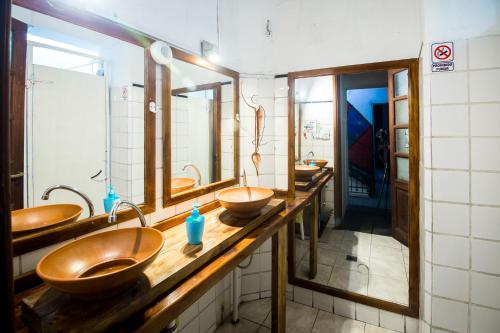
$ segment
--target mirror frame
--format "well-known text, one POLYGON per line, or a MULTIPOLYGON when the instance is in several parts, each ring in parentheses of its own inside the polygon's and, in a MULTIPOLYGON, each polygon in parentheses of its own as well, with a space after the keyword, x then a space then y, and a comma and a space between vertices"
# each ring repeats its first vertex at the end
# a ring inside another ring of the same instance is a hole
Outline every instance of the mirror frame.
MULTIPOLYGON (((163 105, 162 126, 163 150, 163 207, 167 207, 211 192, 238 184, 239 182, 239 117, 239 73, 233 70, 211 63, 199 56, 172 47, 173 58, 182 61, 223 74, 233 79, 233 117, 234 131, 233 135, 234 145, 234 177, 229 179, 217 181, 206 185, 173 195, 171 193, 171 182, 172 162, 171 153, 172 149, 171 144, 171 70, 167 67, 162 65, 162 99, 163 105)), ((220 126, 216 131, 216 141, 220 141, 220 126)))
MULTIPOLYGON (((47 0, 13 0, 12 4, 21 7, 68 22, 73 24, 144 48, 144 131, 144 145, 145 153, 144 160, 145 164, 144 171, 144 203, 137 205, 145 215, 154 212, 156 207, 155 194, 155 133, 156 113, 149 111, 150 102, 156 103, 156 64, 150 55, 149 47, 155 40, 151 37, 141 32, 95 14, 60 3, 55 6, 51 5, 47 0)), ((60 226, 13 238, 13 255, 16 256, 55 244, 138 217, 131 209, 120 210, 117 216, 117 222, 112 224, 108 223, 108 214, 103 214, 80 220, 74 223, 60 226)))
MULTIPOLYGON (((371 306, 376 308, 417 318, 419 314, 420 268, 420 234, 419 209, 420 199, 419 156, 420 152, 419 107, 419 59, 404 59, 391 61, 292 72, 288 73, 288 145, 289 149, 288 156, 288 194, 295 198, 295 176, 294 172, 295 156, 295 114, 294 110, 295 98, 294 93, 296 79, 328 75, 337 76, 344 74, 351 74, 394 69, 408 68, 409 95, 411 99, 409 104, 410 116, 409 120, 411 145, 409 154, 410 170, 408 215, 409 219, 408 243, 409 251, 409 302, 408 306, 387 301, 324 285, 300 278, 295 273, 296 260, 295 255, 295 238, 290 236, 295 234, 293 222, 288 224, 288 251, 289 255, 288 270, 288 279, 289 283, 300 287, 371 306)), ((334 85, 334 96, 337 100, 334 104, 334 128, 337 132, 333 133, 335 139, 334 146, 334 189, 341 189, 341 177, 342 173, 341 164, 340 144, 341 136, 339 122, 339 86, 335 80, 334 85)), ((342 205, 340 191, 334 190, 334 211, 335 217, 342 218, 342 205)))

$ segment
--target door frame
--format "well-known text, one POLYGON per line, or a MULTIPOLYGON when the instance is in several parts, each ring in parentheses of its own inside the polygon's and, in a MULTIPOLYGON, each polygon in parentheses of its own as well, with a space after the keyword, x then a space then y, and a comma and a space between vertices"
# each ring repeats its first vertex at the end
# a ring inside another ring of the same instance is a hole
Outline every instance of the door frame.
MULTIPOLYGON (((335 288, 322 285, 311 281, 298 278, 293 271, 289 273, 288 279, 291 284, 378 308, 412 317, 418 318, 419 314, 420 270, 419 217, 420 198, 419 160, 420 149, 419 131, 419 60, 415 58, 328 68, 299 71, 288 73, 288 184, 288 196, 295 197, 294 185, 295 181, 294 169, 295 161, 295 135, 294 131, 295 125, 294 99, 295 79, 331 75, 337 78, 334 82, 334 97, 337 101, 334 105, 334 172, 334 216, 342 219, 342 203, 341 192, 342 186, 341 149, 340 115, 338 76, 342 74, 353 74, 374 71, 388 71, 392 69, 408 68, 409 96, 409 138, 410 142, 409 163, 409 172, 410 178, 409 182, 408 217, 409 222, 408 241, 409 253, 409 305, 407 306, 382 300, 335 288)), ((292 239, 289 244, 289 259, 294 268, 296 263, 292 239)))

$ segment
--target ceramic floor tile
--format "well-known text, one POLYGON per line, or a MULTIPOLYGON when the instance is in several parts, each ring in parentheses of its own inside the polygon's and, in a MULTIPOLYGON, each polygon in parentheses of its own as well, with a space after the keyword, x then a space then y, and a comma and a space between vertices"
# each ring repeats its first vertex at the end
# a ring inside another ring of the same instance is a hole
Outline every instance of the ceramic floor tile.
POLYGON ((232 324, 231 320, 230 319, 226 320, 224 324, 218 328, 215 332, 218 333, 254 333, 258 331, 259 329, 259 325, 255 323, 242 318, 240 318, 237 324, 232 324))
POLYGON ((364 333, 396 333, 398 332, 394 331, 384 328, 375 326, 368 324, 366 324, 364 333))
MULTIPOLYGON (((318 264, 316 277, 313 279, 311 281, 326 285, 330 278, 334 266, 322 265, 324 264, 318 264)), ((308 258, 304 258, 301 262, 297 269, 296 273, 298 277, 308 280, 310 280, 309 275, 309 262, 308 258)))
POLYGON ((313 333, 363 333, 365 328, 365 323, 344 317, 331 313, 319 310, 318 314, 312 330, 313 333))
POLYGON ((368 287, 368 275, 361 273, 357 271, 351 270, 338 269, 334 268, 331 275, 328 285, 339 289, 350 291, 363 295, 367 295, 368 287))
POLYGON ((261 326, 258 330, 257 332, 260 333, 271 333, 271 329, 264 326, 261 326))
POLYGON ((318 257, 318 263, 321 264, 330 266, 334 266, 336 260, 340 252, 329 249, 322 248, 318 247, 317 253, 318 257))
POLYGON ((379 258, 384 260, 393 261, 398 261, 402 263, 403 261, 403 257, 401 249, 399 249, 391 247, 376 245, 372 244, 370 256, 372 257, 379 258))
POLYGON ((408 282, 405 280, 399 280, 383 276, 371 275, 369 279, 368 290, 368 296, 380 299, 407 305, 408 303, 408 282))
POLYGON ((372 238, 372 245, 374 245, 390 247, 398 249, 401 249, 402 244, 398 241, 392 237, 388 236, 378 235, 373 235, 372 238))
MULTIPOLYGON (((288 333, 292 332, 301 333, 309 333, 312 329, 317 316, 318 310, 310 307, 289 301, 287 301, 286 324, 286 332, 288 333)), ((269 314, 265 321, 264 326, 271 328, 271 320, 272 314, 269 314)))
POLYGON ((406 269, 404 263, 398 261, 394 261, 394 262, 373 257, 370 258, 369 273, 370 275, 374 275, 385 276, 400 280, 406 279, 406 269))
POLYGON ((259 300, 241 303, 239 307, 239 313, 241 317, 256 323, 260 324, 264 322, 271 310, 271 299, 269 298, 259 300))
POLYGON ((352 270, 359 271, 359 272, 368 274, 369 261, 369 257, 367 256, 357 256, 357 261, 352 261, 347 259, 347 256, 353 254, 344 253, 340 253, 337 257, 334 267, 335 269, 352 270))

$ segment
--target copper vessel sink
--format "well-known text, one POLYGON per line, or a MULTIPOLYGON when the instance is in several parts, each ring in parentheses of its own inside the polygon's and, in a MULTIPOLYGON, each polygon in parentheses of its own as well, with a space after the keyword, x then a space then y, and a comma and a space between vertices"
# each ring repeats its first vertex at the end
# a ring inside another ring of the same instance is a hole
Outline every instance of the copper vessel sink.
POLYGON ((149 264, 155 259, 163 245, 164 241, 163 235, 160 231, 150 228, 126 228, 92 235, 76 240, 49 253, 38 262, 36 269, 37 274, 49 285, 58 290, 75 295, 80 298, 89 299, 103 298, 114 295, 135 283, 149 264))
POLYGON ((271 189, 260 187, 253 187, 243 186, 245 187, 229 188, 218 193, 216 197, 222 206, 228 210, 234 217, 243 218, 252 218, 257 216, 260 214, 260 210, 269 202, 274 195, 274 193, 271 189))
POLYGON ((301 178, 302 179, 307 178, 311 178, 314 174, 320 170, 319 166, 299 165, 295 165, 295 174, 297 178, 301 178))
POLYGON ((325 167, 328 163, 328 161, 327 160, 319 159, 306 159, 305 161, 304 159, 304 164, 309 165, 312 163, 313 163, 321 168, 325 167))
POLYGON ((12 211, 12 233, 19 233, 33 231, 50 227, 58 224, 69 223, 76 221, 83 211, 82 207, 72 204, 56 204, 52 205, 46 205, 12 211))
POLYGON ((183 192, 188 190, 193 189, 196 183, 196 180, 192 178, 173 178, 171 181, 171 194, 175 194, 183 192))

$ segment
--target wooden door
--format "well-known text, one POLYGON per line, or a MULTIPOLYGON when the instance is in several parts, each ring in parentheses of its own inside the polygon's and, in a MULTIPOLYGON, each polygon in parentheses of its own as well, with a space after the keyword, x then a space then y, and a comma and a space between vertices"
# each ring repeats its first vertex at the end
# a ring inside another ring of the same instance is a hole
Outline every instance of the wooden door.
POLYGON ((27 44, 26 40, 27 28, 26 24, 15 19, 12 19, 11 32, 11 37, 12 49, 10 79, 11 77, 11 95, 10 132, 10 149, 11 191, 11 210, 23 208, 24 202, 24 150, 25 146, 24 139, 25 108, 26 70, 26 56, 27 44))
POLYGON ((388 88, 390 143, 390 162, 392 209, 392 233, 393 237, 402 243, 408 246, 409 215, 408 213, 409 167, 409 152, 410 148, 409 135, 409 108, 408 69, 388 70, 388 88))

